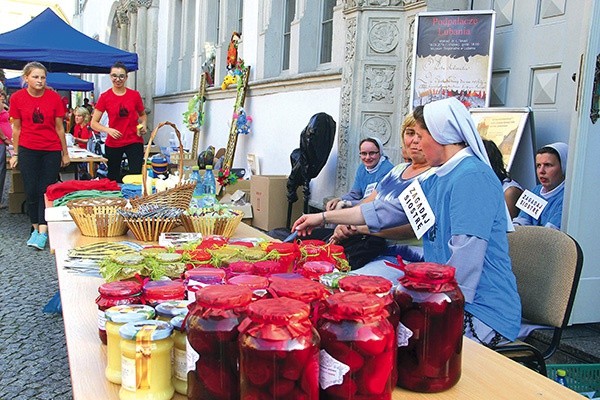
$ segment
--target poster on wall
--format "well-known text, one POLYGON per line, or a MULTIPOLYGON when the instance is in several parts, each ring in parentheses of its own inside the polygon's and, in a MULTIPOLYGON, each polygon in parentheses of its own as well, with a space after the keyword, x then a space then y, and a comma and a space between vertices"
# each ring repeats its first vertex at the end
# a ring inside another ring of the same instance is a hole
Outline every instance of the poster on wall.
POLYGON ((411 98, 410 103, 412 108, 445 98, 456 97, 468 108, 489 107, 489 99, 495 19, 495 11, 483 11, 428 12, 418 14, 416 19, 411 98))

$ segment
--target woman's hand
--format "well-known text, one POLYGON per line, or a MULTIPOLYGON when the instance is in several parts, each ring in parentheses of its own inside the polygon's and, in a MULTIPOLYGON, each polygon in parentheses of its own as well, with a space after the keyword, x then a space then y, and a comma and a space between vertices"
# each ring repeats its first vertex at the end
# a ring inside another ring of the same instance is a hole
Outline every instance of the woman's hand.
POLYGON ((357 227, 353 225, 337 225, 331 237, 331 240, 339 243, 344 240, 359 233, 357 227))
POLYGON ((16 156, 12 156, 9 161, 9 164, 11 168, 12 169, 16 168, 16 167, 18 164, 18 157, 16 156))
POLYGON ((107 128, 106 130, 107 134, 111 136, 112 138, 117 139, 121 138, 122 136, 121 132, 113 128, 107 128))
POLYGON ((326 210, 332 210, 336 209, 337 204, 342 200, 339 198, 335 198, 333 199, 332 199, 326 203, 326 210))
POLYGON ((323 217, 321 212, 317 214, 305 214, 303 215, 295 221, 292 228, 292 232, 297 231, 299 236, 306 236, 307 234, 311 234, 313 229, 323 225, 323 217))
POLYGON ((68 153, 66 153, 62 155, 61 163, 61 167, 65 167, 69 165, 70 163, 70 159, 68 153))

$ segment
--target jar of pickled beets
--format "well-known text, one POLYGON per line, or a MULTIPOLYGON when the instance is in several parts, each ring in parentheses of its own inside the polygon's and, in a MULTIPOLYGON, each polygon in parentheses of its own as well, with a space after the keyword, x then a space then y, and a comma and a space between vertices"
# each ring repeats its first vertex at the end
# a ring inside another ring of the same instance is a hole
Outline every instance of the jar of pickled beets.
POLYGON ((288 298, 261 299, 248 306, 248 318, 239 326, 241 399, 296 399, 319 400, 318 382, 319 378, 319 337, 309 319, 309 306, 301 301, 288 298))
POLYGON ((240 400, 239 370, 238 325, 245 316, 246 306, 251 302, 252 292, 250 288, 232 285, 214 285, 201 288, 196 291, 196 301, 191 304, 186 323, 187 338, 191 347, 188 351, 188 384, 187 395, 189 400, 210 400, 214 399, 233 400, 240 400))
POLYGON ((319 283, 303 277, 290 279, 278 278, 273 278, 270 288, 273 293, 279 297, 285 297, 301 301, 310 305, 310 320, 316 325, 317 321, 319 317, 320 305, 322 301, 328 294, 324 286, 319 283))
POLYGON ((458 382, 461 374, 461 361, 464 306, 464 298, 454 277, 454 267, 433 263, 413 263, 406 266, 405 273, 394 293, 395 299, 400 308, 401 317, 398 329, 398 351, 397 355, 398 377, 398 386, 414 391, 430 393, 447 390, 458 382))
POLYGON ((102 284, 98 289, 99 295, 96 301, 98 308, 98 324, 99 336, 103 344, 107 344, 106 321, 105 311, 111 307, 121 305, 138 304, 142 303, 142 284, 134 281, 115 281, 102 284))
POLYGON ((321 399, 337 400, 360 399, 383 399, 390 400, 394 386, 392 382, 392 371, 396 355, 396 339, 393 327, 387 319, 384 300, 373 294, 350 292, 341 292, 329 296, 325 302, 325 309, 318 328, 321 339, 320 372, 321 399))

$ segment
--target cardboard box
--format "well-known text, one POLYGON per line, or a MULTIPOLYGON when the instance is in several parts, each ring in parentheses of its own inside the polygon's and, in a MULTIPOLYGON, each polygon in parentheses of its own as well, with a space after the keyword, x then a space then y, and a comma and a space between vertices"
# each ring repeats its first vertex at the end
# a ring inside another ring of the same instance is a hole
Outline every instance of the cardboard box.
POLYGON ((11 170, 11 182, 10 191, 14 193, 20 193, 24 192, 24 186, 22 176, 19 170, 17 169, 13 169, 15 170, 11 170))
POLYGON ((229 185, 223 190, 220 189, 220 186, 217 181, 217 188, 218 198, 221 199, 226 195, 235 193, 238 190, 242 190, 246 194, 245 198, 249 203, 250 199, 251 184, 250 180, 244 180, 240 179, 234 185, 229 185))
MULTIPOLYGON (((253 215, 253 220, 252 225, 257 228, 267 231, 286 226, 288 205, 287 196, 287 190, 286 186, 288 177, 279 175, 253 175, 251 179, 251 192, 250 196, 251 200, 253 215)), ((292 209, 292 213, 291 224, 302 215, 303 202, 302 189, 299 187, 297 191, 299 200, 294 203, 292 209)))
POLYGON ((26 197, 25 193, 19 192, 21 193, 15 193, 10 191, 8 195, 8 209, 9 213, 17 214, 26 212, 25 205, 26 197))

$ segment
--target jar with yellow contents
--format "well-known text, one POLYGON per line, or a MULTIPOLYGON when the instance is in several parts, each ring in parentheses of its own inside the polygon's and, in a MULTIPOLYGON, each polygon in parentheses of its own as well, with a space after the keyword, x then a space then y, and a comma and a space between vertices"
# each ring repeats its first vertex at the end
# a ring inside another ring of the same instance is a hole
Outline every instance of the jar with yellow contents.
POLYGON ((173 329, 170 323, 163 321, 153 320, 128 323, 122 326, 119 330, 121 338, 121 351, 122 381, 119 396, 120 400, 168 400, 172 398, 175 391, 171 380, 172 376, 171 369, 171 353, 173 346, 171 335, 173 329))
POLYGON ((154 319, 155 311, 152 307, 145 305, 121 305, 112 307, 105 311, 106 320, 107 344, 107 366, 105 372, 105 376, 109 381, 117 384, 121 384, 121 353, 120 346, 121 338, 119 334, 119 328, 126 323, 154 319))
POLYGON ((172 362, 172 382, 176 392, 183 395, 187 395, 187 363, 186 348, 187 336, 184 323, 185 317, 184 315, 179 315, 172 318, 170 322, 173 327, 173 332, 171 336, 174 342, 172 362))

